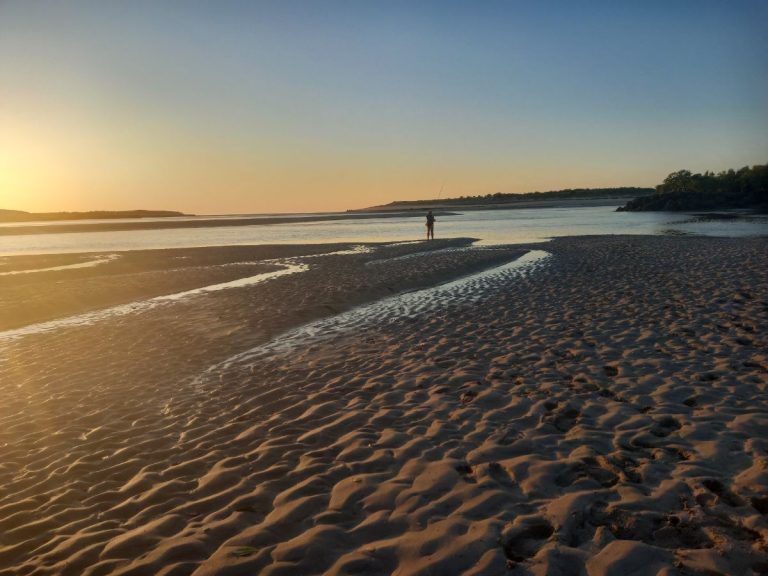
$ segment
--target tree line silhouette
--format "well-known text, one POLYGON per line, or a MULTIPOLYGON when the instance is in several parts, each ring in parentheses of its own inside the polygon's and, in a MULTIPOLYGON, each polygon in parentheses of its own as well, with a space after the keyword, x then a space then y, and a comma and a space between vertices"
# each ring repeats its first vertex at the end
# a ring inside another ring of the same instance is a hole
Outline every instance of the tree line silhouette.
POLYGON ((750 208, 768 212, 768 164, 743 167, 738 170, 730 169, 716 173, 708 171, 703 173, 692 173, 686 169, 671 173, 656 188, 655 194, 633 199, 617 210, 622 211, 677 211, 750 208))
POLYGON ((418 200, 406 200, 394 201, 388 204, 372 208, 390 209, 394 208, 407 209, 414 209, 424 206, 430 206, 439 205, 443 207, 477 205, 481 206, 503 204, 511 204, 528 201, 559 199, 592 199, 615 198, 623 199, 634 196, 649 195, 654 193, 654 188, 632 187, 614 187, 612 188, 587 188, 565 189, 552 191, 519 193, 505 193, 501 192, 470 196, 461 196, 453 198, 418 200))

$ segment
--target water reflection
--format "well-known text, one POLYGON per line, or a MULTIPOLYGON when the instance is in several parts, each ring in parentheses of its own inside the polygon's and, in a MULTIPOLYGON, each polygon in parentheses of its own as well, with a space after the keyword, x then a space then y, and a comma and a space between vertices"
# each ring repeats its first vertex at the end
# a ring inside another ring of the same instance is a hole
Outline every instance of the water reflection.
MULTIPOLYGON (((0 255, 121 251, 125 250, 208 246, 266 244, 291 244, 345 242, 353 243, 421 240, 424 233, 423 215, 418 213, 410 217, 304 222, 285 224, 183 229, 169 229, 10 236, 0 237, 0 255)), ((436 237, 468 237, 480 239, 480 244, 499 244, 537 242, 560 236, 614 234, 697 234, 723 236, 741 236, 768 235, 768 219, 760 217, 734 220, 705 220, 687 217, 679 213, 649 212, 615 212, 615 206, 600 207, 528 209, 473 211, 450 216, 440 216, 436 225, 436 237)))

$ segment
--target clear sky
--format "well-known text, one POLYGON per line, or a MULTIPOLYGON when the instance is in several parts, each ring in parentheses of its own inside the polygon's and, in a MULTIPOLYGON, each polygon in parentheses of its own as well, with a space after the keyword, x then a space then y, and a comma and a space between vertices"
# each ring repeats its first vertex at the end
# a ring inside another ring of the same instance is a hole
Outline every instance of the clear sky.
POLYGON ((0 0, 0 207, 36 211, 145 208, 217 213, 343 210, 402 199, 435 198, 444 183, 446 196, 585 187, 655 185, 674 169, 716 170, 768 162, 768 3, 764 0, 577 0, 479 1, 317 0, 232 1, 222 0, 0 0))

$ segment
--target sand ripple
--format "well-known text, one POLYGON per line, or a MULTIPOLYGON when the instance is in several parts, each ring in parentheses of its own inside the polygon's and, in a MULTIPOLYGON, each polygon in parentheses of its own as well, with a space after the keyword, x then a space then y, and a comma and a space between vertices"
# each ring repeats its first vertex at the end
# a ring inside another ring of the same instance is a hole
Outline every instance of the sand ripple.
MULTIPOLYGON (((491 273, 408 300, 407 296, 326 322, 323 337, 309 338, 304 346, 266 347, 267 354, 232 355, 252 348, 244 334, 259 330, 257 322, 241 330, 225 312, 237 301, 241 320, 303 301, 286 278, 234 294, 209 294, 197 303, 197 325, 133 317, 129 334, 121 323, 32 337, 9 345, 2 368, 0 441, 0 574, 191 574, 200 575, 279 574, 760 574, 768 570, 768 252, 764 239, 589 237, 548 242, 546 264, 524 273, 491 273), (217 358, 218 369, 206 372, 204 361, 217 358), (253 293, 267 304, 247 304, 253 293)), ((329 306, 355 301, 354 281, 407 283, 403 259, 370 276, 362 253, 293 277, 312 282, 329 306)), ((423 258, 413 264, 424 276, 423 258)))

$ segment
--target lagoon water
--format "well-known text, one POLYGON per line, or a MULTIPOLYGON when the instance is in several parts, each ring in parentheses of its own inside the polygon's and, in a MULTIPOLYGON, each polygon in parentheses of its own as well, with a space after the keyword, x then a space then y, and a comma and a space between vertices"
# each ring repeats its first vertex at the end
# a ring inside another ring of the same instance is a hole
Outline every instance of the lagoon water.
MULTIPOLYGON (((188 228, 0 236, 0 255, 106 252, 145 249, 264 244, 304 244, 308 243, 409 241, 423 239, 425 230, 422 216, 303 222, 298 214, 296 223, 202 228, 188 228)), ((768 217, 754 217, 724 220, 702 219, 689 214, 664 212, 615 212, 616 206, 596 207, 516 209, 469 211, 451 216, 440 216, 436 225, 436 237, 469 237, 479 239, 480 244, 512 244, 544 241, 561 236, 612 234, 746 236, 768 235, 768 217)))

